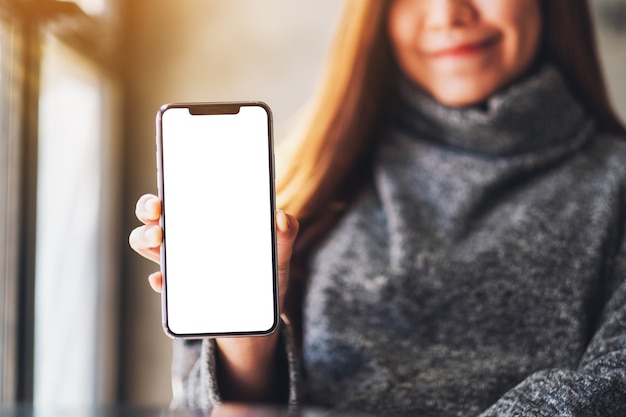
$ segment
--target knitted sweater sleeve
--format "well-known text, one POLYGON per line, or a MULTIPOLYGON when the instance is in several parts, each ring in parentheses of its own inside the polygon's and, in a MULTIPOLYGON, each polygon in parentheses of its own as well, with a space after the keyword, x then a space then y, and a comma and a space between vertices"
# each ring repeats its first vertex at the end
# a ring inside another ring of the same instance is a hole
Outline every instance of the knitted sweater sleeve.
POLYGON ((626 416, 626 244, 622 244, 612 265, 606 289, 609 295, 597 329, 576 369, 546 369, 531 375, 507 393, 479 417, 511 417, 515 416, 556 417, 626 416))
MULTIPOLYGON (((172 367, 172 386, 173 396, 171 408, 192 408, 209 409, 223 401, 219 388, 219 380, 217 374, 217 360, 215 339, 207 338, 199 340, 190 340, 178 339, 174 341, 172 367)), ((285 365, 281 367, 282 379, 286 382, 284 395, 289 405, 295 405, 298 401, 299 371, 300 367, 291 325, 285 318, 281 318, 281 342, 279 346, 281 356, 285 365)))

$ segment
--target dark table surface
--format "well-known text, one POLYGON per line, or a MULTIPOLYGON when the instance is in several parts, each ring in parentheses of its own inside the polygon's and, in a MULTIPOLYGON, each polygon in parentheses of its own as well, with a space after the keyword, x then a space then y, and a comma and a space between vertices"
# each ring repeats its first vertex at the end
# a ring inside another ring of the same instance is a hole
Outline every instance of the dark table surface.
POLYGON ((357 412, 327 410, 312 408, 294 408, 252 405, 248 404, 231 404, 221 405, 210 410, 172 410, 161 408, 130 406, 121 405, 86 408, 59 408, 37 407, 26 405, 20 405, 9 407, 0 407, 0 417, 137 417, 371 417, 373 415, 357 412))

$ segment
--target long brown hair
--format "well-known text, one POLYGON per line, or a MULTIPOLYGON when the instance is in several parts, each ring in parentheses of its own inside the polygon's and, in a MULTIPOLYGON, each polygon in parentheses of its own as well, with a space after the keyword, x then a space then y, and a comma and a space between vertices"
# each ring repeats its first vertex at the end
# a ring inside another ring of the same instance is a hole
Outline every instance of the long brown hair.
POLYGON ((309 104, 306 118, 299 127, 299 133, 287 138, 288 142, 278 149, 280 158, 277 162, 285 162, 287 167, 278 166, 277 181, 278 206, 302 219, 315 217, 320 209, 325 209, 336 191, 367 147, 369 134, 379 113, 391 76, 391 56, 385 29, 386 11, 390 2, 378 0, 368 1, 347 1, 321 85, 309 104))
MULTIPOLYGON (((392 0, 347 0, 321 86, 310 104, 308 116, 301 126, 300 134, 293 137, 278 150, 278 161, 284 164, 277 176, 277 194, 279 207, 295 215, 301 222, 301 229, 294 253, 294 274, 302 276, 303 261, 313 245, 326 234, 355 190, 367 175, 369 158, 375 145, 375 130, 385 107, 391 88, 390 82, 395 76, 396 69, 387 32, 387 15, 392 0)), ((606 131, 624 133, 624 129, 612 108, 608 98, 597 53, 593 26, 586 0, 542 0, 543 40, 540 59, 548 59, 559 67, 574 93, 597 121, 599 128, 606 131)), ((298 309, 296 295, 301 290, 290 287, 288 298, 292 305, 287 310, 298 309)))
POLYGON ((594 27, 587 0, 542 0, 543 26, 543 56, 558 66, 567 81, 572 92, 586 108, 589 113, 595 118, 600 130, 623 135, 626 131, 612 107, 607 91, 598 54, 594 27))

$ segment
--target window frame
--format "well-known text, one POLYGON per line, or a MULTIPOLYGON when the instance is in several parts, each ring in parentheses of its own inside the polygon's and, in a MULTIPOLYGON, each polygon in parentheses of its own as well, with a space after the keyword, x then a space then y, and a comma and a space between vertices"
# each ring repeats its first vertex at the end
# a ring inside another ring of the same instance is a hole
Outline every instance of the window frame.
MULTIPOLYGON (((92 62, 115 84, 120 79, 115 50, 116 21, 112 12, 99 17, 89 16, 73 2, 50 0, 0 0, 0 21, 4 28, 10 27, 12 37, 8 51, 3 43, 1 50, 0 100, 9 110, 7 122, 0 117, 1 127, 8 126, 9 134, 0 139, 0 150, 4 156, 0 170, 0 322, 0 405, 34 402, 34 323, 37 199, 39 103, 42 48, 45 33, 50 34, 92 62)), ((104 391, 104 398, 113 399, 115 378, 114 372, 108 371, 102 375, 98 388, 104 391)), ((116 10, 117 1, 109 0, 110 9, 116 10)), ((119 190, 106 190, 115 199, 119 190)), ((106 331, 111 335, 115 332, 110 323, 106 331)), ((107 298, 111 300, 113 288, 108 288, 107 298)), ((112 98, 118 102, 115 90, 112 98)), ((103 132, 108 136, 119 133, 103 132)), ((118 115, 105 115, 116 119, 118 115)), ((109 248, 110 256, 116 256, 109 248)), ((114 148, 113 155, 118 156, 114 148)), ((116 147, 116 142, 109 146, 116 147)))
POLYGON ((4 133, 0 139, 0 153, 2 158, 0 164, 0 264, 3 268, 0 272, 0 297, 2 309, 0 313, 0 404, 17 396, 17 368, 18 358, 17 337, 19 280, 17 279, 19 268, 19 242, 20 206, 19 201, 21 185, 20 164, 21 147, 19 127, 21 104, 18 100, 21 96, 20 92, 22 81, 17 79, 17 75, 24 72, 16 61, 16 46, 19 42, 17 25, 12 19, 11 10, 0 8, 0 15, 2 43, 0 47, 1 58, 0 77, 0 108, 6 108, 1 119, 1 128, 4 133), (7 59, 14 64, 7 65, 7 59), (7 42, 6 36, 9 31, 9 38, 7 42))

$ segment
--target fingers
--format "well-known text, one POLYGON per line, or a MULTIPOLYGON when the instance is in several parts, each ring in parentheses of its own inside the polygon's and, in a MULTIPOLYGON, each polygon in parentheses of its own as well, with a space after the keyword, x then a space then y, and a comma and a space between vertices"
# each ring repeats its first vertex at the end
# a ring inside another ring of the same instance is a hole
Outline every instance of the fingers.
POLYGON ((154 291, 158 293, 162 293, 162 275, 160 271, 158 271, 153 273, 148 276, 148 280, 149 284, 154 291))
POLYGON ((157 263, 160 263, 160 246, 162 242, 162 228, 158 225, 143 225, 132 230, 129 236, 129 243, 132 249, 144 257, 157 263))
MULTIPOLYGON (((132 230, 129 236, 129 244, 134 250, 144 257, 157 263, 160 263, 160 246, 162 242, 162 230, 159 224, 161 213, 161 201, 157 196, 150 194, 145 194, 138 199, 135 210, 136 217, 145 225, 136 228, 132 230)), ((151 288, 158 293, 162 293, 162 275, 160 271, 156 271, 148 276, 148 281, 151 288)))
POLYGON ((156 196, 151 194, 145 194, 139 198, 136 204, 135 214, 140 221, 145 224, 158 224, 161 214, 161 203, 160 199, 156 196))
POLYGON ((162 231, 159 225, 159 221, 161 214, 161 201, 157 196, 150 194, 145 194, 138 199, 135 210, 135 213, 138 219, 146 225, 133 229, 129 236, 129 244, 136 252, 148 259, 158 263, 160 262, 160 247, 162 240, 162 231))

